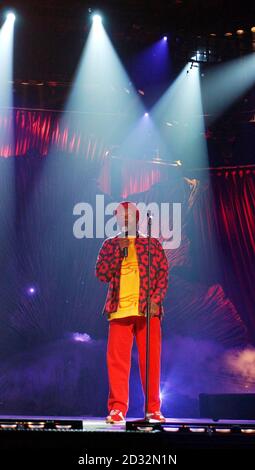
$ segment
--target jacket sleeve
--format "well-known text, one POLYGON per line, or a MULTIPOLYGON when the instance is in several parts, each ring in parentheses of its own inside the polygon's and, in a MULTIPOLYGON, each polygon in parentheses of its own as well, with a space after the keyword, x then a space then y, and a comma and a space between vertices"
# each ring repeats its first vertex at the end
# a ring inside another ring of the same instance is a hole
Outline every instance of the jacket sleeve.
POLYGON ((158 251, 159 260, 159 264, 160 266, 157 275, 157 279, 156 288, 153 293, 151 297, 151 301, 154 302, 159 305, 162 303, 166 293, 168 285, 168 277, 169 267, 167 258, 165 254, 165 252, 160 242, 156 239, 156 247, 158 251))
POLYGON ((118 243, 116 246, 113 242, 111 238, 104 241, 104 242, 99 252, 97 259, 95 273, 98 278, 103 282, 109 282, 119 268, 121 263, 121 257, 118 243))

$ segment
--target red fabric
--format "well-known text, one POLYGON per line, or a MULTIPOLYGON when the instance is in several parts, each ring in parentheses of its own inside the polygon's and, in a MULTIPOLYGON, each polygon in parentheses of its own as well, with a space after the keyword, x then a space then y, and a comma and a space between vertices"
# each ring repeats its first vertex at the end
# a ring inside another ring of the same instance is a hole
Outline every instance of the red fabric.
POLYGON ((153 164, 137 160, 133 162, 130 160, 123 160, 122 167, 122 179, 123 183, 122 192, 122 197, 125 198, 129 195, 140 191, 144 191, 149 190, 152 185, 164 179, 166 172, 166 167, 162 165, 153 164))
MULTIPOLYGON (((255 316, 254 311, 255 297, 255 170, 254 165, 249 168, 239 168, 226 171, 219 171, 211 170, 209 174, 210 182, 203 185, 203 173, 194 171, 188 174, 201 180, 202 191, 193 207, 194 223, 189 229, 189 236, 192 248, 194 274, 199 276, 199 281, 207 285, 220 285, 226 296, 233 304, 249 332, 252 340, 255 341, 255 316)), ((124 182, 124 188, 130 188, 131 192, 145 192, 148 188, 148 181, 138 179, 132 169, 127 170, 124 182)), ((146 174, 147 165, 144 165, 144 179, 146 174)), ((124 193, 130 198, 128 190, 124 193)), ((151 199, 157 201, 161 198, 158 193, 158 199, 151 199)), ((169 195, 169 201, 173 200, 169 195)), ((153 191, 153 187, 149 190, 153 191)))
POLYGON ((212 281, 216 279, 221 283, 228 296, 234 304, 248 328, 251 338, 255 340, 255 317, 254 313, 255 295, 254 287, 255 283, 255 170, 233 170, 225 172, 220 172, 211 176, 211 184, 207 191, 204 191, 194 208, 194 216, 195 220, 193 238, 196 247, 195 252, 199 270, 207 280, 212 281))
MULTIPOLYGON (((103 244, 99 252, 96 265, 96 276, 103 282, 110 282, 105 305, 103 311, 107 314, 115 312, 118 306, 119 298, 120 275, 121 263, 123 258, 123 254, 119 247, 118 236, 112 238, 108 238, 103 244)), ((168 264, 166 256, 161 244, 156 238, 151 238, 151 262, 150 279, 151 283, 150 296, 152 302, 156 303, 159 307, 159 314, 163 314, 163 308, 162 303, 165 296, 168 284, 168 264)), ((148 238, 139 236, 135 239, 135 243, 139 267, 140 279, 139 308, 139 312, 146 313, 146 303, 148 284, 147 274, 148 256, 148 238)))
POLYGON ((15 128, 15 142, 7 143, 0 146, 0 156, 26 155, 28 152, 36 150, 40 155, 47 155, 52 148, 72 154, 84 155, 84 158, 94 160, 105 157, 107 153, 107 149, 104 142, 95 136, 95 132, 91 131, 84 132, 84 122, 80 117, 79 113, 66 113, 43 110, 36 110, 14 109, 12 113, 8 112, 7 114, 0 113, 0 133, 6 133, 8 129, 15 128))
MULTIPOLYGON (((130 317, 111 321, 110 320, 107 353, 107 360, 109 384, 108 410, 116 409, 121 411, 125 417, 128 408, 129 392, 129 380, 131 361, 131 354, 134 336, 137 342, 140 375, 144 393, 146 385, 145 380, 146 364, 145 360, 146 356, 146 317, 130 317)), ((150 321, 151 325, 150 332, 150 362, 149 385, 148 412, 154 412, 160 410, 160 368, 161 346, 161 328, 159 318, 153 317, 150 321)))

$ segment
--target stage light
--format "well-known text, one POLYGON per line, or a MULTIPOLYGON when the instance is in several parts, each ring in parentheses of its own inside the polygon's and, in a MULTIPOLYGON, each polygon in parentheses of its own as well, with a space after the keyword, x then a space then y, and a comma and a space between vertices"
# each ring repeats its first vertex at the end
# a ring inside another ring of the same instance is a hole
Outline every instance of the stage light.
POLYGON ((200 71, 199 64, 193 60, 204 55, 202 50, 197 50, 192 53, 195 54, 194 58, 185 66, 177 78, 171 85, 152 110, 150 114, 152 119, 156 124, 165 123, 163 131, 165 139, 168 145, 168 152, 171 156, 171 161, 179 161, 183 155, 188 155, 189 160, 195 165, 200 166, 207 166, 208 162, 207 148, 204 138, 204 122, 200 82, 200 71), (183 138, 184 128, 185 126, 185 139, 183 138))
POLYGON ((226 32, 225 35, 227 37, 232 37, 233 33, 231 32, 226 32))
POLYGON ((10 10, 5 13, 5 20, 0 29, 0 71, 1 69, 0 78, 0 94, 1 114, 1 118, 8 123, 8 131, 0 133, 0 148, 1 156, 7 156, 13 153, 13 124, 11 124, 13 120, 12 114, 13 94, 12 86, 13 74, 13 44, 14 24, 15 14, 10 10), (3 108, 5 108, 4 115, 2 113, 3 108))
POLYGON ((165 41, 167 41, 168 37, 166 36, 164 36, 163 39, 165 41))
POLYGON ((16 17, 14 13, 12 12, 8 12, 6 15, 6 17, 8 21, 12 21, 14 22, 16 17))
POLYGON ((42 421, 43 422, 29 422, 27 423, 27 427, 32 430, 44 429, 46 424, 46 423, 42 421))
POLYGON ((93 24, 97 25, 101 25, 102 21, 102 17, 98 14, 94 14, 96 15, 93 15, 93 24))
POLYGON ((246 434, 255 434, 255 429, 249 428, 244 428, 246 429, 241 429, 241 433, 246 434))
POLYGON ((204 428, 200 427, 202 428, 196 427, 190 427, 190 432, 195 433, 204 433, 206 432, 206 428, 202 427, 204 428))
POLYGON ((91 341, 91 337, 88 334, 84 333, 80 333, 76 332, 75 334, 74 332, 72 336, 73 340, 74 340, 78 342, 86 342, 86 343, 91 341))
POLYGON ((251 27, 251 32, 254 33, 255 33, 255 26, 251 27))
POLYGON ((178 427, 170 426, 166 426, 168 427, 163 427, 163 430, 167 432, 171 432, 175 433, 180 431, 180 428, 178 427))
POLYGON ((30 286, 27 290, 27 292, 29 296, 33 296, 36 292, 36 290, 34 286, 30 286))
POLYGON ((149 115, 148 111, 147 113, 146 111, 144 114, 145 117, 148 117, 149 115))
POLYGON ((231 433, 231 428, 215 428, 215 431, 216 433, 225 434, 231 433))
POLYGON ((240 36, 244 34, 244 30, 242 29, 238 29, 236 32, 236 34, 240 36))

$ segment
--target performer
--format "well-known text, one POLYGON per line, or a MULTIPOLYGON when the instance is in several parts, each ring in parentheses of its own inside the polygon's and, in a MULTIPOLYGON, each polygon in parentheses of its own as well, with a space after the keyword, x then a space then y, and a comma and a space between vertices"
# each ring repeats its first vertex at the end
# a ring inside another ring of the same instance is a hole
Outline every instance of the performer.
MULTIPOLYGON (((106 419, 106 423, 117 424, 125 423, 125 417, 128 409, 129 395, 129 380, 133 340, 135 336, 138 350, 140 375, 144 393, 146 385, 146 313, 148 278, 148 238, 142 235, 138 230, 139 212, 135 204, 125 201, 119 204, 116 210, 117 222, 122 231, 116 236, 105 240, 99 252, 96 265, 96 275, 101 281, 110 283, 104 308, 104 313, 108 316, 109 326, 107 353, 107 361, 109 385, 108 410, 109 414, 106 419)), ((151 238, 150 249, 151 254, 150 289, 151 308, 150 329, 150 360, 149 383, 148 411, 147 418, 152 422, 166 422, 160 410, 160 368, 161 346, 161 321, 163 313, 162 302, 166 293, 168 281, 168 262, 161 244, 156 238, 151 238)))

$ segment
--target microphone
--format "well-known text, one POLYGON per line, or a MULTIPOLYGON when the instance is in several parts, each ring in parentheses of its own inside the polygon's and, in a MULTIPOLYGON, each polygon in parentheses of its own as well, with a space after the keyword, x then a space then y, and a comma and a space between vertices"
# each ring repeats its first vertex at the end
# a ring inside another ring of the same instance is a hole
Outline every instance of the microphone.
MULTIPOLYGON (((125 225, 123 228, 122 226, 122 232, 124 235, 124 237, 128 237, 128 229, 125 225)), ((127 258, 128 256, 128 247, 124 247, 123 250, 124 257, 127 258)))
POLYGON ((151 225, 152 223, 152 219, 153 217, 150 209, 149 211, 148 209, 147 214, 148 224, 151 225))

